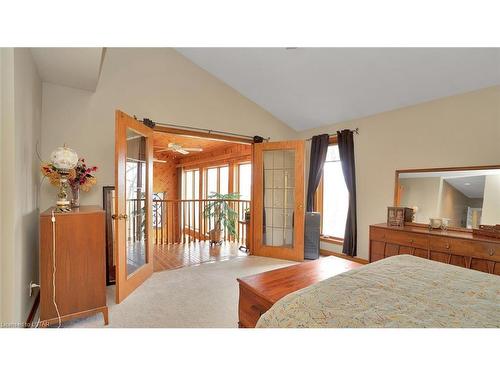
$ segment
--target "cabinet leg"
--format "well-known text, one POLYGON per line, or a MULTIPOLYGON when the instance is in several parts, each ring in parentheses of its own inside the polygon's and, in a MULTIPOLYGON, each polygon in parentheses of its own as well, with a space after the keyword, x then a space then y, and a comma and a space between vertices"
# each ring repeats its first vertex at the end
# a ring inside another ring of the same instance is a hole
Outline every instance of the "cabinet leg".
POLYGON ((108 325, 109 323, 108 311, 108 307, 107 307, 103 309, 102 313, 103 315, 104 325, 108 325))

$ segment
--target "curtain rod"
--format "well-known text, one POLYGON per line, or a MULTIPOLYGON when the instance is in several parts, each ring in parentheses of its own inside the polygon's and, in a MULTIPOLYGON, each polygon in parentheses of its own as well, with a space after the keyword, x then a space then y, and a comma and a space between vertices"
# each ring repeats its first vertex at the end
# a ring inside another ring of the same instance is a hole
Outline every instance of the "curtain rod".
MULTIPOLYGON (((250 136, 236 133, 221 131, 208 129, 189 126, 182 125, 178 125, 167 123, 155 122, 149 119, 145 118, 141 120, 134 116, 135 119, 144 123, 144 120, 150 124, 152 123, 156 125, 167 127, 172 127, 182 129, 200 131, 208 133, 206 134, 223 135, 227 135, 250 139, 254 140, 254 136, 250 136)), ((270 137, 263 139, 269 141, 270 137)))
MULTIPOLYGON (((357 129, 352 130, 350 130, 354 133, 359 135, 359 128, 355 128, 357 129)), ((338 133, 334 133, 332 134, 328 134, 329 137, 336 136, 337 134, 338 133)), ((307 138, 306 141, 310 141, 312 140, 312 136, 311 138, 307 138)))

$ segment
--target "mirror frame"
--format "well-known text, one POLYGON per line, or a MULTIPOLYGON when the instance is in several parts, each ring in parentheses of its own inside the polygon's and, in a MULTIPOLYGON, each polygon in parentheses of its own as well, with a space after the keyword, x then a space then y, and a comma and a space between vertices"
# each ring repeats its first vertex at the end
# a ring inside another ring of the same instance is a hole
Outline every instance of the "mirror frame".
MULTIPOLYGON (((395 178, 394 199, 393 206, 399 206, 400 202, 400 195, 399 174, 404 173, 435 172, 463 171, 472 170, 481 170, 496 169, 500 169, 500 165, 482 165, 478 166, 458 167, 440 167, 428 168, 406 169, 400 169, 395 171, 395 178)), ((460 231, 465 232, 472 232, 472 229, 465 228, 459 227, 449 227, 448 230, 460 231)), ((426 223, 415 223, 405 223, 405 225, 410 225, 423 227, 427 227, 429 225, 426 223)))

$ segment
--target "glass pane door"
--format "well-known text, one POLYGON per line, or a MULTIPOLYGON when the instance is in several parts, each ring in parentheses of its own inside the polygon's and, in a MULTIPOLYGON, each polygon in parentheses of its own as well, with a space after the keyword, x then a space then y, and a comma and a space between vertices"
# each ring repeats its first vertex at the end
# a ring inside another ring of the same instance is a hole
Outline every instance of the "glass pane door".
POLYGON ((151 275, 153 270, 152 244, 150 240, 150 228, 152 224, 151 204, 152 200, 152 140, 153 130, 122 112, 116 111, 115 159, 115 208, 113 216, 116 236, 116 300, 118 304, 151 275))
POLYGON ((145 213, 146 209, 145 201, 146 189, 146 173, 147 167, 145 151, 147 138, 131 129, 127 129, 127 148, 126 171, 126 212, 127 216, 126 220, 127 252, 127 274, 128 276, 134 272, 146 263, 146 255, 147 238, 146 217, 145 213))
POLYGON ((254 197, 255 206, 254 215, 254 254, 258 255, 297 260, 303 260, 304 202, 304 141, 295 141, 291 142, 278 142, 255 144, 254 197))

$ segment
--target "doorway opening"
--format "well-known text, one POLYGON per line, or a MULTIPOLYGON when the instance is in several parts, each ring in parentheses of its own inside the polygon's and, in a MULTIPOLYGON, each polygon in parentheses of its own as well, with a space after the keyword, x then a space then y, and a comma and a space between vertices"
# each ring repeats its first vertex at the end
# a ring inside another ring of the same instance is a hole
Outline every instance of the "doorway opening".
MULTIPOLYGON (((247 220, 251 205, 252 165, 252 144, 208 137, 181 134, 179 130, 171 133, 166 128, 153 133, 153 174, 152 239, 154 262, 154 271, 161 271, 209 262, 225 260, 248 255, 244 250, 248 247, 250 232, 249 224, 247 220)), ((129 258, 132 263, 135 259, 134 254, 130 254, 129 258)), ((130 228, 129 234, 134 236, 134 228, 130 228)))

